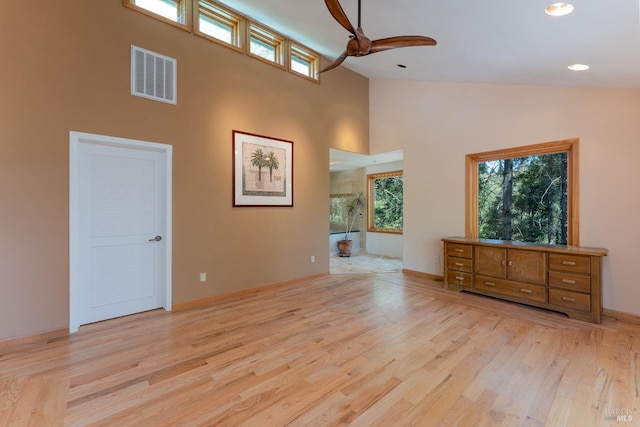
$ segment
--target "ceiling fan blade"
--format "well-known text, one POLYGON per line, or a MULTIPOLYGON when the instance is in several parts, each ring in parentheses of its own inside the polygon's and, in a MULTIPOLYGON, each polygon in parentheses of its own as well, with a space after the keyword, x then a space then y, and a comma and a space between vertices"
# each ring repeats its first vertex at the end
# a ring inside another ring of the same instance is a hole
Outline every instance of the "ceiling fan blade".
POLYGON ((338 66, 349 56, 345 50, 333 63, 321 69, 318 74, 328 71, 338 66))
POLYGON ((354 28, 346 14, 342 8, 338 0, 325 0, 325 3, 329 11, 336 21, 352 34, 357 35, 354 28))
POLYGON ((386 38, 372 41, 372 44, 370 53, 374 53, 382 51, 396 48, 416 46, 432 46, 437 44, 436 40, 429 37, 419 36, 398 36, 394 37, 386 38))

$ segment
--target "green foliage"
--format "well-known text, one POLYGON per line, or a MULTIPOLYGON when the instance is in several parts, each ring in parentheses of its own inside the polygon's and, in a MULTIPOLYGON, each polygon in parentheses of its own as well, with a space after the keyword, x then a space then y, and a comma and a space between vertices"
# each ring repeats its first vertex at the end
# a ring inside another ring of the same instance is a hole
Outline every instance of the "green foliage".
POLYGON ((342 205, 341 198, 332 196, 330 199, 330 233, 342 232, 346 232, 346 225, 344 221, 344 215, 342 215, 342 205))
POLYGON ((381 178, 374 179, 374 227, 384 229, 395 229, 402 230, 403 226, 403 175, 381 178))
POLYGON ((555 244, 567 244, 567 153, 557 153, 546 155, 525 157, 512 159, 512 169, 502 160, 479 163, 479 207, 478 214, 479 236, 484 238, 555 244), (512 186, 504 185, 512 178, 512 186))
POLYGON ((350 233, 354 231, 359 231, 357 219, 362 216, 366 203, 366 199, 362 193, 357 194, 344 197, 334 197, 330 198, 330 223, 332 232, 341 231, 345 231, 345 240, 350 240, 350 233))

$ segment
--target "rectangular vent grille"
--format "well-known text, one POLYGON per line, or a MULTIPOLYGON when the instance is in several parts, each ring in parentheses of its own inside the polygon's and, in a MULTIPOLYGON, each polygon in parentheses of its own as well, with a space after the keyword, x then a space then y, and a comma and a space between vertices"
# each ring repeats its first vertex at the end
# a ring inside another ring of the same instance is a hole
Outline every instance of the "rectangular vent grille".
POLYGON ((131 94, 155 100, 173 104, 177 103, 176 83, 177 63, 176 59, 172 58, 132 45, 131 48, 131 94))

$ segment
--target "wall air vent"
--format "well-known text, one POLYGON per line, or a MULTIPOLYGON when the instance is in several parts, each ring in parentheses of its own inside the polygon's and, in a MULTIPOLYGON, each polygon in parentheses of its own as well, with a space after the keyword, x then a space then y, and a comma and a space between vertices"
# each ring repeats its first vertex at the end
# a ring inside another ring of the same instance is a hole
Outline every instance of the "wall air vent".
POLYGON ((133 95, 173 104, 177 104, 177 96, 176 89, 177 81, 176 77, 177 73, 177 60, 133 45, 131 47, 131 94, 133 95))

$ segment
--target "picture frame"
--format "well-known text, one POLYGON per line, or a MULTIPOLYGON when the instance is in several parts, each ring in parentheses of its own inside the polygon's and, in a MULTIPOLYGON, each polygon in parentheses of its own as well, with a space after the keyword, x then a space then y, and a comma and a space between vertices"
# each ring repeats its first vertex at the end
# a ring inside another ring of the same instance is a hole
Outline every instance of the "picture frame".
POLYGON ((286 140, 234 130, 232 134, 233 156, 233 207, 293 207, 293 141, 286 140))

